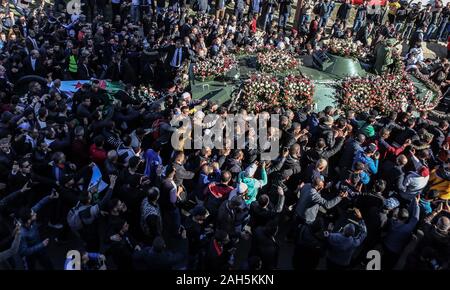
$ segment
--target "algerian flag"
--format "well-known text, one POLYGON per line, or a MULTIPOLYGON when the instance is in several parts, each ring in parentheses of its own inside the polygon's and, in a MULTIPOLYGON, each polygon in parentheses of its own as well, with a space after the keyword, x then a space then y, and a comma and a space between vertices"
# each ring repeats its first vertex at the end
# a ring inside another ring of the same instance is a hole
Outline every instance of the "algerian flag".
POLYGON ((82 85, 86 83, 90 83, 90 80, 74 80, 70 81, 61 81, 61 85, 60 90, 64 93, 71 98, 76 91, 82 87, 82 85))
POLYGON ((94 191, 93 196, 94 201, 98 198, 98 194, 104 190, 108 185, 108 184, 103 181, 101 172, 98 166, 94 165, 92 168, 92 174, 91 179, 88 186, 88 191, 90 192, 94 191))
MULTIPOLYGON (((89 80, 73 80, 71 81, 61 81, 61 85, 60 90, 65 93, 70 97, 79 89, 81 88, 83 84, 92 82, 89 80)), ((112 97, 117 91, 122 90, 124 89, 124 85, 122 83, 118 82, 111 82, 103 80, 100 80, 99 87, 107 91, 108 95, 112 98, 112 97)))

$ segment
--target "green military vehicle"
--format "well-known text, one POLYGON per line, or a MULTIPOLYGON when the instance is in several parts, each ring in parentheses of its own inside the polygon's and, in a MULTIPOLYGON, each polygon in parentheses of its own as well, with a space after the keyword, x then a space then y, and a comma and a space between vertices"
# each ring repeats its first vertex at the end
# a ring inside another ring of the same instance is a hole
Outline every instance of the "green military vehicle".
MULTIPOLYGON (((314 107, 316 111, 322 110, 327 106, 338 106, 338 98, 337 88, 340 82, 347 77, 364 77, 372 74, 365 69, 369 67, 357 59, 339 56, 324 51, 316 53, 311 56, 303 57, 300 63, 296 69, 285 71, 275 75, 280 78, 290 74, 300 74, 312 80, 315 88, 314 93, 314 107)), ((250 74, 258 71, 257 58, 255 54, 237 56, 238 66, 227 73, 226 77, 220 80, 212 80, 202 81, 195 76, 192 69, 190 71, 190 87, 193 98, 213 101, 221 105, 228 105, 236 98, 243 82, 250 74)), ((411 75, 410 77, 414 84, 417 97, 424 97, 428 90, 429 90, 425 84, 411 75)), ((436 93, 433 97, 437 97, 436 93)))

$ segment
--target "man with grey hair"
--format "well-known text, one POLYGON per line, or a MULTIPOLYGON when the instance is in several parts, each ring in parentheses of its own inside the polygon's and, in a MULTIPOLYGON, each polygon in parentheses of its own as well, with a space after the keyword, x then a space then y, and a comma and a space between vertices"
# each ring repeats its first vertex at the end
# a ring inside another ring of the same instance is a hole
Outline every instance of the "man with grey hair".
POLYGON ((33 49, 30 53, 29 57, 25 60, 24 65, 24 70, 26 74, 31 75, 37 75, 43 77, 45 77, 45 69, 41 61, 39 52, 35 49, 33 49))
POLYGON ((104 167, 107 175, 118 175, 119 171, 118 156, 118 154, 116 150, 109 150, 107 154, 107 158, 104 163, 104 167))

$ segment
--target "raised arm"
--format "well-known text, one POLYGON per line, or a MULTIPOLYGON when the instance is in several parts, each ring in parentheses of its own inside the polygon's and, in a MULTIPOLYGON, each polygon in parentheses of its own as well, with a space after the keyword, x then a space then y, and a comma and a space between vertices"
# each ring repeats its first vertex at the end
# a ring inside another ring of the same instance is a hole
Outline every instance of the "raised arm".
POLYGON ((16 231, 15 236, 10 248, 2 252, 0 252, 0 262, 4 261, 8 259, 13 256, 19 252, 19 248, 21 239, 20 229, 16 229, 16 231))

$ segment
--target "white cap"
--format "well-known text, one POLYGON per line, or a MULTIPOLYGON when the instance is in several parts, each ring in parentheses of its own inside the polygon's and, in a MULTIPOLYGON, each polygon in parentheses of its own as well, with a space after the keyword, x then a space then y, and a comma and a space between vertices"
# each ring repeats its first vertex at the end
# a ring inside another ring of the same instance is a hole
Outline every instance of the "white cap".
POLYGON ((191 94, 188 92, 184 92, 184 94, 183 92, 181 96, 182 98, 183 99, 191 98, 191 94))
POLYGON ((244 183, 240 182, 238 185, 238 192, 241 194, 245 193, 248 189, 248 186, 244 183))

